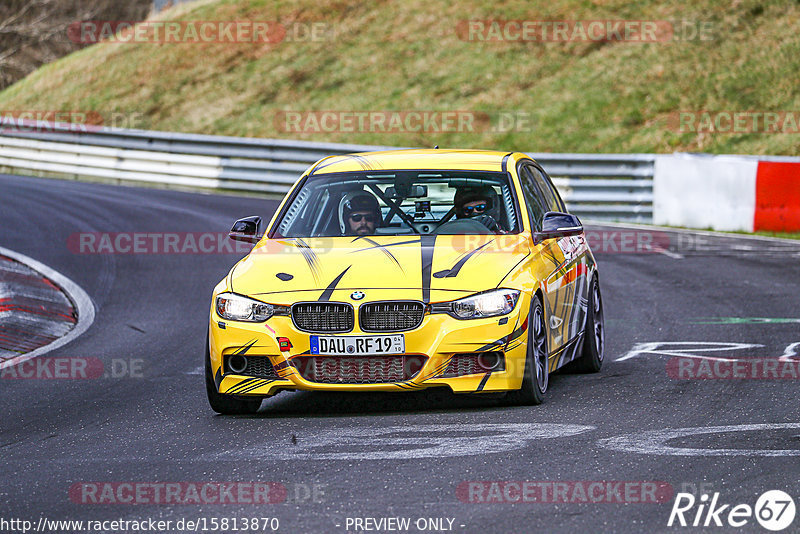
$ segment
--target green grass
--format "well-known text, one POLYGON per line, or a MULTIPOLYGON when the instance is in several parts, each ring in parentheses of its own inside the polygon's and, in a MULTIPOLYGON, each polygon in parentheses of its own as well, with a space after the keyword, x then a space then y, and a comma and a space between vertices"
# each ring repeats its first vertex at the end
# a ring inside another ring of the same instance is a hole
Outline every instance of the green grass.
POLYGON ((161 17, 186 20, 271 20, 306 23, 324 21, 336 29, 335 38, 319 42, 282 42, 278 44, 103 44, 92 46, 46 66, 0 94, 0 110, 93 110, 108 118, 114 113, 137 118, 120 126, 202 133, 389 145, 515 149, 534 152, 671 152, 676 151, 800 155, 799 134, 699 134, 678 132, 668 119, 681 110, 800 111, 800 1, 685 1, 557 0, 534 4, 520 0, 488 4, 474 0, 454 4, 440 0, 362 3, 354 0, 205 0, 166 11, 161 17), (710 23, 712 40, 658 43, 605 43, 471 42, 458 38, 457 22, 474 19, 582 20, 686 20, 691 24, 710 23), (455 110, 485 112, 491 117, 502 110, 526 115, 532 123, 521 131, 491 131, 432 133, 288 133, 276 128, 276 112, 284 110, 455 110))
POLYGON ((793 239, 800 240, 800 233, 770 232, 772 231, 758 231, 754 234, 769 237, 773 237, 787 239, 793 239))

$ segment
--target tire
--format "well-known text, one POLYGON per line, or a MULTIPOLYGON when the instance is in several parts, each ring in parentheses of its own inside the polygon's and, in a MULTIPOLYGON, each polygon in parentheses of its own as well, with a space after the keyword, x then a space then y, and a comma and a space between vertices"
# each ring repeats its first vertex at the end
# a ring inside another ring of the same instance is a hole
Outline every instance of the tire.
POLYGON ((209 344, 208 335, 207 337, 205 351, 205 376, 206 390, 210 406, 215 412, 225 415, 247 415, 256 413, 260 407, 263 398, 258 397, 251 399, 244 399, 219 393, 213 378, 210 361, 209 344))
POLYGON ((581 356, 574 361, 573 370, 580 373, 595 373, 600 371, 603 362, 605 345, 604 338, 605 331, 602 300, 597 275, 592 280, 589 292, 589 298, 583 344, 581 356))
POLYGON ((521 389, 509 392, 507 398, 508 403, 518 405, 538 405, 542 403, 549 383, 549 369, 548 360, 549 356, 545 318, 542 304, 538 297, 534 296, 528 318, 528 346, 521 389))

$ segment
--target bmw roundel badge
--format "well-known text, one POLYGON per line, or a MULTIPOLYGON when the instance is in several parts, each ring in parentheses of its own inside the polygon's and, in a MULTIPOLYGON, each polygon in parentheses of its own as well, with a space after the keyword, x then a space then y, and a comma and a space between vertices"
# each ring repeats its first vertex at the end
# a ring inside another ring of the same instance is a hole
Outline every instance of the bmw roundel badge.
POLYGON ((351 299, 356 300, 360 300, 364 298, 366 294, 361 291, 356 291, 351 294, 351 299))

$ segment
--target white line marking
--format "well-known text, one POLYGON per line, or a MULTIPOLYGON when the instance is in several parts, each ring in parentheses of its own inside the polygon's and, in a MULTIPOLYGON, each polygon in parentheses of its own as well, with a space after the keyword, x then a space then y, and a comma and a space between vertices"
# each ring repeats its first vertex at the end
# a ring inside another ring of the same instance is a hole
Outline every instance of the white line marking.
POLYGON ((0 247, 0 255, 6 256, 26 265, 46 277, 62 289, 75 306, 78 312, 78 321, 74 328, 65 335, 44 346, 33 351, 5 361, 0 364, 0 370, 42 355, 67 344, 85 332, 93 323, 95 316, 95 309, 91 299, 81 287, 67 277, 51 268, 21 253, 0 247))
POLYGON ((667 249, 661 248, 654 248, 653 250, 661 254, 665 255, 674 259, 684 259, 684 256, 678 253, 673 252, 667 249))
POLYGON ((629 434, 600 440, 598 444, 603 447, 618 451, 646 454, 681 456, 752 456, 767 457, 800 456, 800 448, 796 449, 707 449, 669 446, 666 442, 672 439, 691 436, 721 433, 792 429, 800 429, 800 423, 776 423, 774 424, 753 424, 707 427, 668 429, 629 434))
POLYGON ((800 240, 756 235, 731 233, 708 231, 662 226, 631 223, 623 223, 589 219, 584 219, 584 227, 588 224, 592 226, 608 226, 612 227, 656 229, 680 233, 684 233, 717 237, 724 237, 736 239, 749 239, 763 241, 769 241, 788 244, 792 244, 800 247, 800 240))
POLYGON ((800 342, 795 342, 788 345, 784 351, 783 355, 779 359, 779 361, 788 361, 792 360, 792 356, 797 356, 798 354, 797 348, 800 347, 800 342))
POLYGON ((226 460, 233 456, 239 458, 260 458, 272 460, 354 460, 411 459, 481 455, 502 453, 523 448, 535 440, 573 436, 595 429, 593 426, 547 423, 512 423, 506 424, 447 424, 391 426, 387 427, 338 428, 298 435, 298 445, 278 445, 273 441, 259 445, 226 451, 209 455, 214 460, 226 460))
POLYGON ((624 361, 645 354, 652 354, 668 356, 691 357, 693 352, 711 352, 716 351, 739 350, 762 347, 762 344, 739 343, 713 342, 660 342, 638 343, 627 353, 614 361, 624 361), (688 346, 687 348, 665 349, 659 349, 665 345, 681 345, 688 346))

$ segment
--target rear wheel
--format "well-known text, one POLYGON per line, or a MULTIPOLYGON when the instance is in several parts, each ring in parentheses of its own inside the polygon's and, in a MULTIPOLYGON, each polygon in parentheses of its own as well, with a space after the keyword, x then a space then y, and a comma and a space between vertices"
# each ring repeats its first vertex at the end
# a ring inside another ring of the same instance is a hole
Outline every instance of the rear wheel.
POLYGON ((582 353, 580 357, 575 360, 573 367, 576 372, 590 373, 599 372, 602 366, 604 354, 604 325, 603 308, 598 279, 596 275, 592 280, 589 293, 589 298, 582 353))
POLYGON ((549 382, 549 366, 548 361, 549 353, 548 348, 544 312, 541 302, 538 297, 534 297, 528 319, 528 346, 521 389, 509 392, 507 399, 511 404, 532 405, 542 404, 549 382))
POLYGON ((217 389, 212 372, 210 360, 209 345, 208 335, 207 337, 205 351, 205 377, 206 389, 209 403, 212 409, 216 412, 225 415, 238 415, 253 414, 257 412, 260 407, 262 399, 258 397, 251 399, 243 399, 228 395, 220 394, 217 389))

